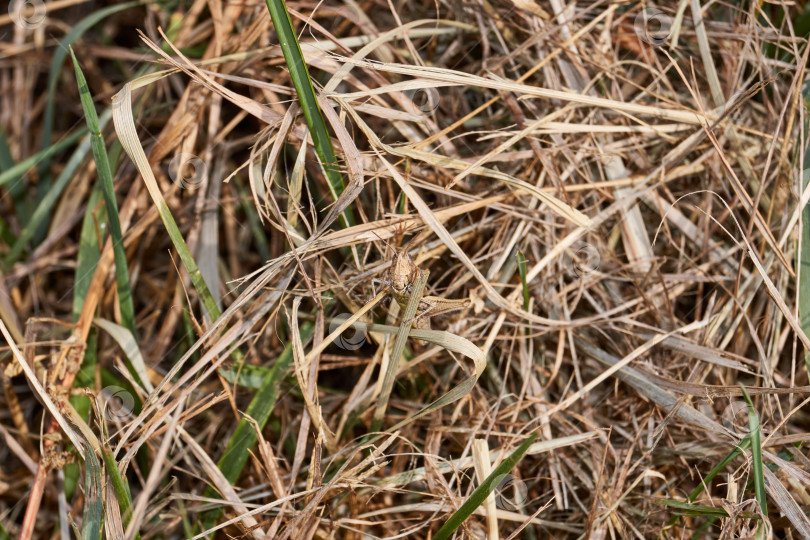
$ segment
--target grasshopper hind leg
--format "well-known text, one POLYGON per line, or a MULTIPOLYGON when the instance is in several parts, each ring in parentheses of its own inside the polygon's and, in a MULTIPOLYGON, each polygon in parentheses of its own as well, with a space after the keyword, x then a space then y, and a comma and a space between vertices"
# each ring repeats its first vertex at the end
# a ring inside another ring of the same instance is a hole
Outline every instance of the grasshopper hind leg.
POLYGON ((415 328, 423 330, 431 330, 431 323, 429 317, 424 317, 415 319, 415 328))
POLYGON ((415 328, 425 330, 430 330, 431 326, 430 317, 434 314, 430 312, 433 312, 435 310, 435 306, 421 304, 423 305, 420 305, 421 311, 418 311, 415 317, 410 321, 414 326, 415 328))

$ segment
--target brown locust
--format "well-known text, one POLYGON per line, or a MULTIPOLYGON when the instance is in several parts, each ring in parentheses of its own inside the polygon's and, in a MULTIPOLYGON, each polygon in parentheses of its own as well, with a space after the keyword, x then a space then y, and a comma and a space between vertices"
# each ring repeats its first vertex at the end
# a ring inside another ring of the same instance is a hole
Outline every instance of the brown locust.
MULTIPOLYGON (((374 279, 372 283, 380 283, 389 287, 392 296, 404 312, 410 299, 414 283, 422 276, 422 270, 418 267, 409 253, 405 249, 394 253, 391 266, 388 270, 383 279, 374 279)), ((430 329, 430 318, 442 314, 463 309, 470 305, 469 299, 448 299, 438 296, 424 296, 420 299, 417 312, 412 321, 418 329, 430 329)))

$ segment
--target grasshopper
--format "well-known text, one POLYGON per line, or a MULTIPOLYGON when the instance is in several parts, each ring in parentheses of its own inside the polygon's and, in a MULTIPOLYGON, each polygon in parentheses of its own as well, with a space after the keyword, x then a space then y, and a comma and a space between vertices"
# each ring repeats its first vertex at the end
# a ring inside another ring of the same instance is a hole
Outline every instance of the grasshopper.
MULTIPOLYGON (((380 283, 389 287, 391 294, 403 311, 406 309, 413 287, 414 282, 421 277, 422 272, 405 249, 394 253, 391 266, 388 270, 384 279, 373 279, 371 284, 380 283)), ((470 304, 469 299, 450 300, 437 296, 423 296, 420 300, 416 314, 412 321, 418 329, 430 329, 430 317, 467 308, 470 304)))

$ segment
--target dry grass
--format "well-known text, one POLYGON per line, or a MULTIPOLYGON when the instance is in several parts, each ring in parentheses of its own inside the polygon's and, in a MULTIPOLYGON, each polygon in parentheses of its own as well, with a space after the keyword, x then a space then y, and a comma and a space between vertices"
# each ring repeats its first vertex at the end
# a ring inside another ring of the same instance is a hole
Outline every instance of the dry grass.
POLYGON ((102 523, 108 538, 172 538, 197 536, 299 539, 431 538, 502 461, 533 433, 539 438, 455 534, 455 538, 730 538, 747 537, 810 538, 810 460, 803 447, 807 434, 810 233, 802 215, 806 124, 803 88, 808 52, 804 6, 783 3, 702 4, 696 0, 666 4, 505 0, 439 3, 332 0, 288 4, 339 161, 346 188, 338 194, 319 164, 265 2, 197 0, 133 6, 109 13, 71 42, 105 128, 134 306, 134 337, 117 284, 109 221, 89 141, 66 140, 85 124, 74 72, 64 55, 67 33, 104 4, 49 0, 26 20, 0 13, 0 327, 11 346, 0 351, 4 397, 0 411, 0 537, 68 538, 102 523), (407 248, 427 277, 424 294, 470 300, 467 310, 432 317, 433 330, 408 330, 398 307, 372 279, 385 276, 393 248, 407 248), (749 392, 757 415, 749 414, 740 384, 749 392), (242 461, 228 443, 247 446, 242 461), (191 251, 188 261, 172 221, 191 251), (744 451, 723 463, 742 439, 744 451))

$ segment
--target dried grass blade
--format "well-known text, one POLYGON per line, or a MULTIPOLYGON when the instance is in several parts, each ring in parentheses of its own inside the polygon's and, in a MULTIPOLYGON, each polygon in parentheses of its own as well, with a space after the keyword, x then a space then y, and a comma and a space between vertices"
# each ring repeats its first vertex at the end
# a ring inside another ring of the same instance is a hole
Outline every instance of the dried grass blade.
POLYGON ((314 358, 314 354, 305 355, 303 351, 303 345, 298 325, 298 309, 302 298, 299 296, 294 299, 292 307, 292 315, 290 319, 291 329, 290 328, 293 357, 295 365, 295 375, 304 399, 307 410, 319 436, 323 437, 330 451, 334 451, 336 446, 336 436, 329 428, 321 412, 321 408, 316 401, 318 397, 310 395, 310 386, 307 376, 311 364, 314 358))
POLYGON ((532 195, 561 217, 580 227, 586 228, 591 226, 592 222, 589 217, 545 191, 539 189, 535 186, 505 173, 479 166, 471 167, 468 162, 453 158, 407 147, 393 147, 382 142, 379 138, 351 107, 347 106, 344 101, 344 108, 351 114, 358 126, 368 138, 372 145, 393 155, 414 159, 436 166, 465 171, 471 169, 473 173, 497 179, 509 186, 532 195))
MULTIPOLYGON (((474 372, 446 393, 416 413, 396 424, 388 431, 393 432, 436 410, 460 399, 469 393, 486 367, 486 357, 481 349, 466 338, 444 331, 415 329, 411 328, 407 335, 414 338, 438 345, 450 351, 457 352, 473 360, 474 364, 474 372)), ((351 323, 355 328, 370 332, 376 332, 399 335, 401 328, 387 325, 370 324, 358 321, 351 323)))
POLYGON ((102 318, 97 318, 93 321, 97 326, 109 334, 119 345, 123 351, 129 363, 135 371, 144 389, 150 393, 155 389, 149 379, 145 363, 136 339, 127 328, 102 318))
MULTIPOLYGON (((486 439, 474 439, 472 449, 475 472, 479 484, 483 483, 492 472, 491 465, 489 448, 486 439)), ((494 491, 489 493, 485 500, 485 510, 488 529, 487 536, 487 540, 499 540, 497 509, 494 491)))
POLYGON ((19 362, 30 384, 39 398, 45 405, 48 410, 76 448, 81 448, 81 441, 79 437, 60 411, 38 379, 33 369, 28 363, 12 338, 4 322, 0 318, 0 331, 7 342, 13 354, 14 359, 19 362))
MULTIPOLYGON (((215 487, 234 508, 240 515, 239 520, 243 522, 245 528, 252 531, 256 538, 262 539, 266 537, 259 525, 253 517, 234 489, 207 453, 199 444, 183 427, 178 425, 176 429, 178 433, 189 449, 199 462, 203 469, 210 479, 215 487)), ((196 537, 205 536, 212 531, 205 531, 196 537)))
POLYGON ((330 104, 325 98, 320 97, 318 101, 322 106, 323 113, 332 126, 343 150, 344 160, 350 176, 349 184, 339 196, 323 222, 318 227, 319 232, 325 231, 339 213, 343 212, 359 195, 363 188, 363 175, 360 154, 350 135, 330 104))
POLYGON ((768 467, 764 467, 762 472, 765 480, 765 485, 769 495, 784 516, 786 516, 802 538, 810 538, 810 520, 801 506, 797 504, 795 500, 784 486, 779 478, 768 467))
POLYGON ((110 540, 115 539, 119 539, 124 537, 124 532, 120 506, 117 501, 116 494, 111 482, 106 482, 106 494, 104 498, 105 507, 104 518, 104 522, 106 538, 110 540))
POLYGON ((418 194, 393 166, 378 153, 378 157, 389 171, 394 179, 416 209, 423 220, 460 260, 482 285, 486 291, 489 298, 501 308, 521 318, 545 325, 556 326, 564 323, 538 316, 528 312, 517 309, 514 305, 500 295, 494 288, 489 281, 478 269, 460 247, 449 232, 435 216, 429 207, 418 194))
MULTIPOLYGON (((714 117, 690 111, 666 109, 652 106, 580 94, 575 92, 554 90, 502 80, 496 80, 448 69, 433 67, 417 67, 400 64, 384 64, 348 58, 344 61, 367 69, 400 74, 439 82, 446 86, 456 85, 473 86, 511 92, 521 95, 563 101, 593 107, 597 107, 624 113, 644 115, 659 119, 698 125, 712 122, 714 117)), ((389 86, 362 92, 341 94, 341 98, 348 99, 367 96, 374 93, 380 94, 390 92, 389 86)))
MULTIPOLYGON (((129 522, 131 518, 131 492, 127 482, 121 473, 118 465, 114 458, 111 450, 106 443, 103 449, 102 458, 105 464, 105 468, 110 480, 109 485, 111 485, 114 493, 114 497, 118 504, 119 514, 118 518, 119 524, 125 527, 129 522), (123 523, 120 522, 123 517, 123 523)), ((123 534, 114 538, 118 539, 123 538, 123 534)), ((139 532, 136 538, 140 537, 139 532)))
MULTIPOLYGON (((536 442, 527 450, 526 455, 537 455, 557 449, 581 443, 593 439, 599 435, 600 431, 591 431, 580 434, 562 437, 544 441, 536 442)), ((419 467, 412 470, 389 476, 378 481, 376 485, 403 485, 424 480, 426 473, 425 467, 419 467)), ((437 471, 442 474, 452 472, 458 469, 464 469, 473 466, 473 459, 469 456, 440 462, 436 466, 437 471)), ((494 462, 505 453, 504 449, 498 448, 490 452, 490 461, 494 462)), ((369 325, 370 330, 376 325, 369 325)), ((393 331, 395 327, 390 327, 393 331)))
POLYGON ((298 219, 298 208, 302 208, 301 200, 305 170, 305 161, 308 144, 307 139, 303 139, 290 176, 288 188, 289 190, 289 197, 287 201, 286 218, 288 223, 293 229, 296 227, 298 219))
MULTIPOLYGON (((651 382, 640 372, 629 366, 625 366, 615 373, 619 379, 628 384, 668 413, 674 412, 676 417, 686 422, 726 438, 731 438, 731 434, 720 424, 709 418, 688 404, 679 403, 678 399, 670 393, 663 390, 651 382)), ((576 339, 577 347, 581 348, 595 359, 608 366, 614 368, 621 360, 578 339, 576 339)))
POLYGON ((113 120, 118 137, 124 149, 137 168, 143 179, 154 204, 175 247, 208 314, 213 321, 220 317, 220 311, 178 227, 176 222, 163 197, 137 134, 131 107, 131 94, 132 82, 125 85, 112 99, 113 107, 113 120))

